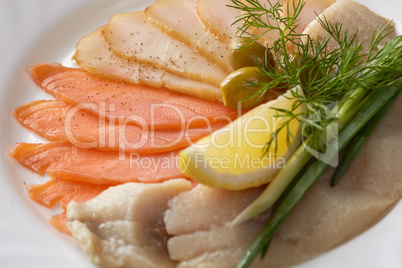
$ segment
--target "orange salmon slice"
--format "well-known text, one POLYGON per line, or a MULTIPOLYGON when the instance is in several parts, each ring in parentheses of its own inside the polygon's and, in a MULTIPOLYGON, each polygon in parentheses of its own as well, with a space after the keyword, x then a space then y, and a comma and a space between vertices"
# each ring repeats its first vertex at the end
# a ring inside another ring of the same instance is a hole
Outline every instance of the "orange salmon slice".
POLYGON ((111 186, 109 185, 104 185, 92 184, 78 181, 70 180, 58 180, 52 179, 42 184, 25 185, 29 197, 36 202, 46 207, 52 208, 58 204, 60 204, 61 209, 66 210, 67 204, 73 200, 79 202, 83 202, 93 198, 111 186))
POLYGON ((178 156, 177 151, 168 152, 157 154, 142 156, 135 154, 120 154, 116 151, 102 151, 92 148, 80 148, 75 146, 68 142, 55 142, 42 144, 19 143, 12 149, 10 155, 17 160, 23 165, 41 175, 43 175, 47 172, 50 177, 56 179, 67 179, 96 184, 117 184, 129 182, 136 182, 153 183, 160 182, 174 178, 182 178, 184 177, 179 170, 178 165, 178 156))
POLYGON ((34 201, 46 207, 51 208, 59 204, 64 211, 51 217, 48 222, 57 230, 66 234, 71 235, 67 225, 66 213, 65 213, 67 205, 71 201, 84 202, 95 197, 112 185, 99 185, 70 180, 58 180, 52 179, 42 184, 25 185, 25 187, 28 192, 28 196, 34 201))
POLYGON ((147 86, 114 81, 99 77, 77 68, 69 68, 56 64, 50 64, 42 63, 29 68, 33 79, 41 88, 58 99, 72 105, 81 104, 82 108, 100 116, 115 120, 118 118, 128 123, 136 124, 146 128, 161 129, 182 129, 188 124, 194 127, 202 127, 217 120, 225 119, 229 121, 238 117, 237 111, 226 107, 220 103, 214 103, 191 96, 173 92, 163 88, 156 89, 147 86))
POLYGON ((57 230, 65 234, 70 235, 71 235, 71 233, 67 226, 67 221, 66 212, 63 212, 52 216, 48 221, 51 226, 52 226, 57 230))
POLYGON ((223 127, 226 123, 225 121, 201 128, 186 128, 182 130, 174 129, 166 129, 154 130, 144 129, 136 125, 113 123, 100 118, 77 107, 73 107, 59 100, 42 100, 40 101, 34 101, 19 107, 14 111, 14 117, 24 126, 44 138, 50 141, 68 141, 77 146, 83 148, 96 148, 102 150, 121 150, 128 153, 149 154, 159 153, 183 148, 214 131, 223 127))

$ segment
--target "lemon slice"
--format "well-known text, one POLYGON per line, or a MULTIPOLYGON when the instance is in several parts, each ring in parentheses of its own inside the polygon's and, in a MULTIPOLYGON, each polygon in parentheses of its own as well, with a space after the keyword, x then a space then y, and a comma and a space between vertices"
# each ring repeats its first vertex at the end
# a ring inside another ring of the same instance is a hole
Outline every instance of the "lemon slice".
MULTIPOLYGON (((261 105, 248 112, 223 128, 203 138, 180 152, 179 164, 181 172, 197 182, 214 187, 236 190, 259 186, 270 182, 285 163, 300 143, 301 135, 299 120, 292 120, 287 127, 278 133, 277 140, 278 147, 271 146, 264 155, 265 144, 269 141, 272 133, 285 124, 288 119, 278 115, 278 111, 272 108, 291 110, 297 100, 292 92, 297 96, 302 96, 303 92, 300 87, 295 87, 277 99, 261 105)), ((304 105, 298 105, 293 113, 301 113, 304 109, 304 105)))

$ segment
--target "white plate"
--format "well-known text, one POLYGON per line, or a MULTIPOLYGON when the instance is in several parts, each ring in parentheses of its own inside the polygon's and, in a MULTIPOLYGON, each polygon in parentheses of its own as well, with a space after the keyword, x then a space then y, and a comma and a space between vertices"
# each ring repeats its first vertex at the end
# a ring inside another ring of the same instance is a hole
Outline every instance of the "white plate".
MULTIPOLYGON (((42 181, 46 180, 23 168, 9 158, 8 153, 16 142, 34 142, 42 139, 21 127, 11 115, 14 108, 30 101, 49 97, 34 85, 26 71, 26 67, 41 62, 66 62, 72 54, 76 43, 80 38, 99 26, 106 23, 112 14, 143 9, 154 0, 100 0, 96 1, 84 0, 1 0, 0 5, 0 26, 1 30, 0 55, 1 62, 0 83, 0 144, 1 148, 0 165, 0 267, 30 267, 50 268, 77 267, 81 268, 93 267, 72 239, 59 233, 46 223, 52 212, 29 200, 23 187, 23 182, 42 181)), ((313 260, 298 266, 299 268, 326 267, 356 267, 375 268, 379 267, 396 268, 402 267, 402 256, 399 251, 402 247, 402 203, 400 203, 384 219, 369 230, 355 239, 313 260)), ((359 0, 366 5, 386 17, 395 19, 399 33, 402 33, 402 7, 399 0, 359 0)))

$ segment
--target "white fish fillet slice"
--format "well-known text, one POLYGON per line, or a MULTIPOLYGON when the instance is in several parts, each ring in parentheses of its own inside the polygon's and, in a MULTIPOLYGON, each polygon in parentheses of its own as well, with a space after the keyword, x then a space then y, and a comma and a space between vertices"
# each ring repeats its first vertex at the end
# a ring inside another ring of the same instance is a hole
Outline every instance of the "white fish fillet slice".
MULTIPOLYGON (((336 187, 330 187, 329 182, 332 171, 326 172, 322 179, 313 187, 280 228, 273 240, 267 255, 263 261, 255 260, 251 267, 280 267, 293 265, 314 257, 349 240, 363 232, 384 216, 402 196, 402 171, 399 163, 401 158, 402 150, 402 142, 399 135, 402 130, 402 98, 401 96, 376 129, 361 152, 357 156, 348 172, 336 187)), ((229 229, 227 223, 236 211, 245 206, 252 196, 243 192, 245 198, 242 203, 238 201, 241 196, 236 196, 236 202, 231 202, 234 195, 208 189, 203 186, 181 194, 172 199, 169 204, 169 208, 164 219, 169 233, 172 229, 173 237, 169 239, 168 246, 171 257, 180 261, 179 268, 199 267, 218 268, 235 267, 245 252, 253 237, 263 226, 258 217, 237 227, 242 229, 229 229), (171 223, 176 223, 181 216, 193 213, 190 208, 194 205, 201 214, 202 222, 199 226, 190 220, 177 225, 173 228, 171 223), (223 217, 215 211, 219 208, 213 207, 214 201, 223 204, 223 217), (197 239, 206 238, 218 235, 219 240, 210 239, 208 244, 197 239), (231 247, 223 241, 229 241, 235 246, 231 247), (227 215, 226 208, 230 211, 227 215)))
MULTIPOLYGON (((236 24, 232 25, 238 18, 241 14, 241 11, 232 7, 227 7, 234 4, 229 0, 197 0, 197 13, 204 26, 217 36, 221 40, 228 43, 234 38, 241 34, 237 31, 243 26, 242 22, 237 22, 236 24)), ((269 47, 279 36, 279 32, 274 30, 264 33, 266 29, 261 29, 254 27, 249 27, 250 33, 254 35, 262 35, 259 41, 269 47)), ((258 2, 267 9, 270 9, 269 1, 265 0, 259 0, 258 2)), ((261 20, 267 20, 271 23, 275 23, 265 15, 261 15, 261 20)), ((275 4, 278 0, 271 0, 270 3, 275 4)), ((286 0, 280 0, 282 5, 286 0)))
POLYGON ((234 5, 230 0, 197 0, 197 14, 200 20, 207 29, 214 34, 217 38, 223 42, 229 43, 231 39, 237 36, 237 31, 243 24, 239 22, 234 25, 232 25, 236 20, 238 15, 240 15, 240 10, 228 7, 227 5, 234 5))
POLYGON ((263 188, 255 188, 239 191, 228 191, 217 188, 213 188, 200 184, 195 187, 193 191, 180 194, 180 197, 172 199, 169 203, 170 208, 165 214, 164 220, 166 224, 166 229, 169 234, 180 234, 191 233, 202 230, 208 230, 211 225, 229 224, 235 216, 258 196, 262 192, 263 188))
POLYGON ((206 83, 201 82, 177 76, 160 69, 144 64, 121 58, 113 54, 103 36, 102 31, 105 27, 100 27, 88 35, 82 38, 78 43, 76 48, 76 52, 73 58, 82 69, 94 74, 103 76, 107 78, 118 79, 132 83, 138 84, 142 84, 156 88, 165 87, 171 90, 215 102, 221 102, 222 96, 219 88, 206 83))
MULTIPOLYGON (((332 171, 328 171, 323 177, 310 191, 280 228, 273 240, 267 255, 263 262, 256 260, 251 267, 272 267, 292 265, 311 258, 343 243, 360 234, 374 224, 385 215, 402 196, 402 171, 399 163, 401 158, 402 150, 402 143, 400 136, 402 129, 402 98, 399 98, 392 109, 387 114, 371 136, 364 148, 355 159, 353 164, 345 176, 336 187, 329 187, 329 181, 332 171)), ((221 268, 228 267, 234 267, 244 253, 252 238, 241 246, 229 248, 221 242, 212 240, 210 244, 197 243, 198 237, 208 237, 208 232, 212 233, 219 229, 226 228, 225 231, 220 230, 221 236, 226 235, 226 239, 230 241, 239 236, 239 231, 230 231, 227 226, 228 216, 221 218, 213 208, 211 214, 207 213, 212 204, 204 201, 197 204, 197 210, 201 210, 203 221, 201 226, 190 227, 183 223, 174 229, 174 236, 168 241, 168 246, 171 256, 181 261, 178 267, 182 268, 195 267, 221 268), (185 251, 181 245, 186 245, 185 251), (202 250, 206 252, 199 255, 202 250)), ((169 202, 170 209, 165 213, 168 215, 177 209, 181 213, 171 214, 170 218, 165 217, 166 226, 172 225, 167 221, 176 222, 179 215, 185 215, 195 201, 204 194, 195 192, 203 188, 194 188, 193 190, 177 196, 169 202)), ((217 192, 212 192, 207 196, 207 200, 214 200, 213 194, 219 194, 218 201, 222 204, 231 204, 231 210, 234 214, 237 207, 242 207, 246 204, 232 204, 229 195, 224 198, 217 192)), ((241 233, 250 234, 254 231, 247 228, 258 229, 258 219, 254 219, 239 226, 244 229, 241 233)), ((244 235, 238 240, 245 241, 248 235, 244 235)), ((249 202, 247 197, 244 202, 249 202)))
MULTIPOLYGON (((363 43, 364 47, 363 52, 367 53, 369 50, 369 46, 373 34, 377 28, 388 23, 389 21, 370 10, 366 7, 356 2, 347 0, 337 0, 337 2, 333 4, 325 10, 318 17, 322 19, 325 17, 329 22, 333 24, 336 22, 343 23, 348 30, 348 35, 353 35, 358 28, 357 40, 363 43)), ((309 35, 314 40, 321 40, 325 37, 329 38, 329 35, 322 27, 317 19, 315 19, 306 28, 303 33, 309 35)), ((391 34, 385 38, 379 43, 383 45, 397 35, 394 29, 391 34)), ((332 38, 327 45, 327 50, 332 50, 338 46, 336 42, 332 38)), ((391 27, 395 24, 391 23, 391 27)))
POLYGON ((350 187, 362 189, 369 192, 395 197, 402 197, 402 167, 401 163, 402 155, 402 139, 401 135, 402 131, 402 97, 399 97, 392 108, 382 120, 365 145, 354 160, 354 164, 344 176, 340 182, 350 187))
POLYGON ((228 57, 228 44, 221 42, 209 31, 208 31, 200 21, 196 13, 196 0, 159 0, 145 10, 145 15, 148 20, 148 22, 154 25, 162 31, 174 38, 184 43, 188 46, 194 49, 201 55, 210 61, 216 64, 221 68, 228 73, 232 72, 233 70, 230 65, 228 57))
MULTIPOLYGON (((324 179, 318 182, 281 227, 271 244, 267 255, 263 261, 256 260, 251 267, 280 267, 292 265, 311 258, 332 248, 350 239, 364 231, 373 224, 389 210, 397 199, 339 185, 334 189, 329 186, 329 179, 324 179)), ((178 234, 169 239, 168 246, 170 255, 173 259, 180 260, 179 268, 200 267, 220 268, 225 267, 235 267, 245 252, 246 248, 256 235, 264 227, 264 219, 254 219, 231 229, 224 223, 219 224, 215 220, 208 230, 204 230, 187 233, 187 229, 183 229, 183 234, 178 234)), ((180 202, 188 202, 188 197, 180 200, 185 195, 187 196, 198 190, 196 188, 190 191, 175 197, 171 204, 181 205, 180 202)), ((204 218, 220 217, 212 212, 210 215, 203 214, 204 218)), ((230 203, 233 199, 227 198, 225 202, 230 203)))
POLYGON ((380 195, 368 192, 361 189, 347 187, 343 185, 338 185, 334 188, 330 186, 330 179, 331 172, 327 172, 323 179, 317 183, 311 191, 305 197, 280 228, 266 257, 267 261, 274 266, 293 265, 312 258, 344 243, 352 239, 365 231, 380 220, 395 204, 398 200, 398 198, 380 195))
POLYGON ((195 80, 208 83, 215 86, 219 86, 221 80, 225 78, 227 73, 213 63, 209 61, 181 42, 173 38, 162 32, 157 28, 146 22, 143 11, 130 13, 118 14, 112 17, 103 32, 106 40, 109 44, 112 51, 119 56, 141 63, 150 65, 159 68, 176 75, 195 80))
MULTIPOLYGON (((336 1, 334 0, 304 0, 305 4, 298 16, 298 27, 296 27, 295 32, 299 34, 303 32, 310 23, 316 18, 316 14, 320 14, 328 7, 336 1)), ((263 32, 267 29, 263 28, 250 27, 250 32, 255 35, 262 35, 259 41, 264 44, 268 47, 271 47, 274 41, 279 38, 279 32, 276 30, 271 30, 265 33, 263 32)), ((283 12, 282 17, 286 16, 293 17, 294 15, 294 5, 298 4, 300 0, 279 0, 279 3, 282 5, 283 12)), ((278 1, 278 0, 261 0, 257 1, 264 7, 269 10, 271 7, 269 3, 275 5, 278 1)), ((262 15, 261 19, 266 22, 269 22, 271 25, 276 26, 276 22, 272 19, 266 16, 267 15, 262 15)))
MULTIPOLYGON (((258 221, 254 220, 245 225, 238 225, 228 229, 226 226, 218 225, 211 225, 210 230, 198 231, 189 234, 177 235, 169 239, 168 244, 168 248, 170 253, 170 257, 174 260, 178 260, 182 261, 186 260, 190 260, 204 254, 208 253, 210 254, 219 250, 226 249, 230 249, 247 246, 253 237, 255 237, 265 224, 265 221, 258 221), (195 240, 197 244, 193 244, 195 240), (184 249, 192 249, 190 250, 182 250, 184 249)), ((268 220, 267 216, 264 220, 268 220)))
POLYGON ((183 179, 176 179, 157 184, 128 183, 107 189, 98 196, 84 203, 72 202, 67 206, 67 213, 68 227, 75 238, 94 264, 100 267, 121 267, 144 268, 176 267, 177 263, 169 258, 166 245, 168 237, 166 233, 163 221, 163 214, 168 207, 168 200, 181 192, 191 190, 191 183, 183 179))
MULTIPOLYGON (((265 44, 266 47, 271 47, 273 43, 273 42, 279 38, 279 31, 275 30, 271 30, 266 32, 266 28, 261 28, 253 27, 253 26, 249 28, 250 32, 254 35, 261 35, 260 40, 259 38, 260 43, 265 44)), ((271 8, 270 4, 272 5, 276 5, 278 1, 278 0, 259 0, 258 2, 266 9, 270 10, 271 8)), ((271 18, 266 15, 261 15, 261 20, 265 22, 274 26, 276 26, 276 22, 271 18)), ((285 0, 279 0, 279 3, 282 5, 287 1, 285 0)))
MULTIPOLYGON (((298 27, 296 27, 295 32, 300 35, 306 28, 317 16, 316 14, 320 14, 331 5, 337 1, 335 0, 304 0, 305 4, 303 8, 298 16, 299 20, 298 23, 298 27)), ((284 16, 294 17, 294 10, 293 6, 298 4, 301 0, 288 0, 284 3, 284 16)))

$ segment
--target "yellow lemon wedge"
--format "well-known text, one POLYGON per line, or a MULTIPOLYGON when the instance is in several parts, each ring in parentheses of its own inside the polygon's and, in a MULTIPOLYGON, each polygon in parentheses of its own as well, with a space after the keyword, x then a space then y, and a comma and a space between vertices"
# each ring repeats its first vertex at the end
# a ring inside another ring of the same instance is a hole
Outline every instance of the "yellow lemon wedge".
POLYGON ((197 182, 214 187, 236 190, 259 186, 270 182, 284 165, 287 160, 298 146, 301 140, 300 121, 296 119, 290 120, 283 116, 277 109, 292 111, 296 114, 303 112, 305 108, 303 104, 295 105, 299 97, 303 97, 303 90, 299 87, 295 87, 276 99, 256 107, 221 129, 201 139, 180 152, 179 163, 181 172, 197 182), (279 133, 276 138, 278 147, 270 146, 267 152, 265 146, 274 132, 282 126, 286 126, 279 133))

